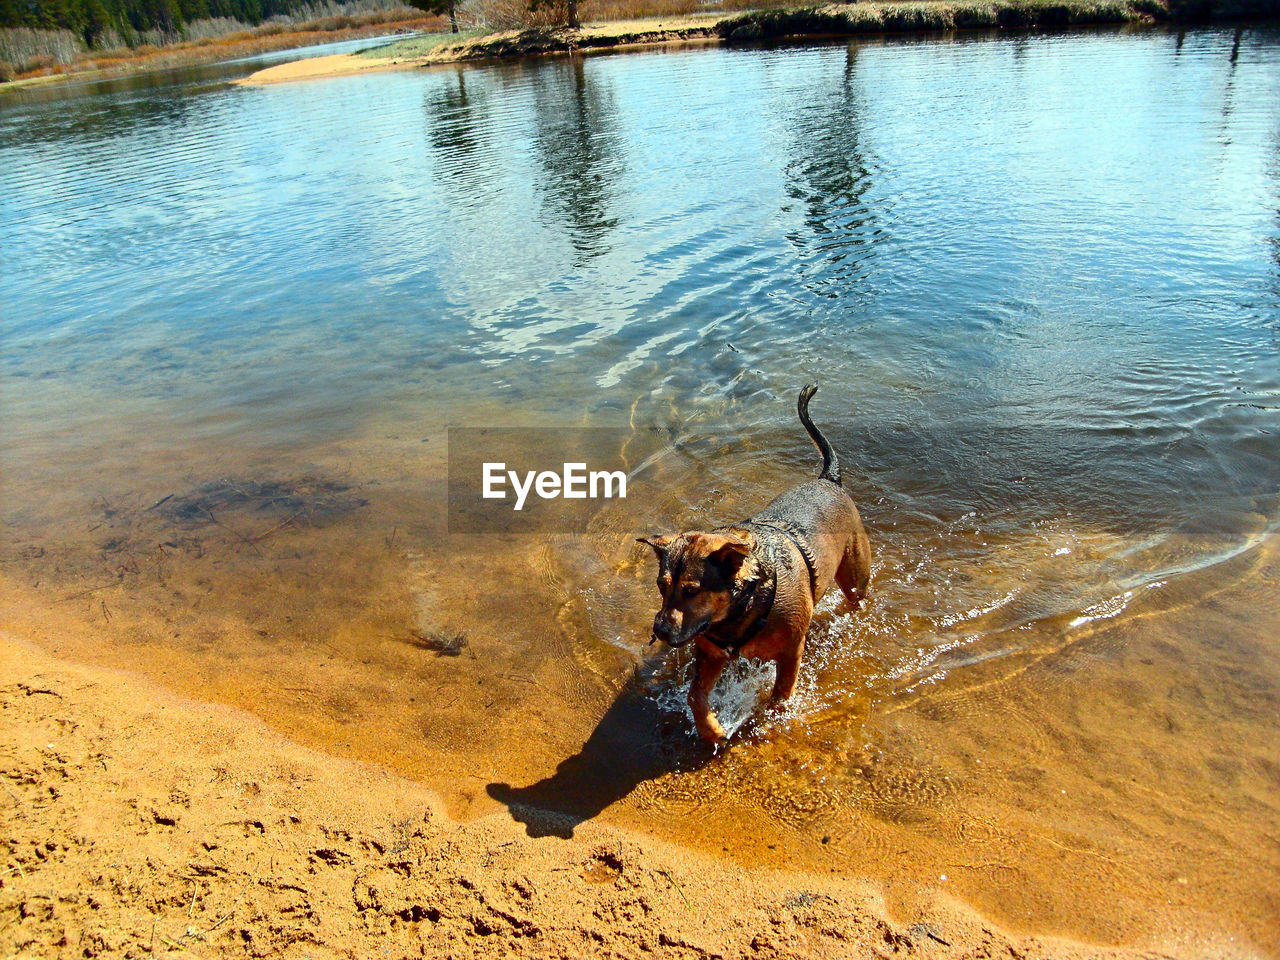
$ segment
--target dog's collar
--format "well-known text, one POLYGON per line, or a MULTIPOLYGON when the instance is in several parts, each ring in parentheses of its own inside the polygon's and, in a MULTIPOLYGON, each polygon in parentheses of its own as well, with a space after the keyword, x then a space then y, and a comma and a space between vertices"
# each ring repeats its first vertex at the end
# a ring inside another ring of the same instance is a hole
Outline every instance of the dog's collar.
POLYGON ((754 614, 753 618, 737 636, 725 642, 718 642, 710 632, 705 635, 711 643, 727 653, 730 659, 736 658, 742 648, 758 635, 763 628, 771 613, 776 594, 776 567, 767 549, 757 541, 757 549, 752 550, 751 556, 757 567, 757 573, 734 600, 727 617, 734 619, 749 612, 754 614))

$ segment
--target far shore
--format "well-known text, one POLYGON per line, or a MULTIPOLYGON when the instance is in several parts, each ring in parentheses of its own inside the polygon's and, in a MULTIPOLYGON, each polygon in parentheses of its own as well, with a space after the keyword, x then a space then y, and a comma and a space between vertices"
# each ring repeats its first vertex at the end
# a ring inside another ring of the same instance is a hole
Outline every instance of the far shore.
MULTIPOLYGON (((266 67, 234 83, 251 86, 465 62, 560 54, 597 53, 653 47, 740 45, 801 39, 828 39, 862 35, 933 34, 966 31, 1006 32, 1106 25, 1150 26, 1164 24, 1184 26, 1265 21, 1280 18, 1280 0, 919 0, 905 3, 858 2, 729 12, 692 13, 584 23, 581 28, 547 27, 491 32, 427 32, 358 53, 311 57, 266 67)), ((426 15, 415 19, 364 24, 338 29, 313 29, 311 24, 285 33, 256 32, 219 41, 200 41, 162 48, 144 47, 125 56, 114 53, 86 57, 74 64, 0 84, 0 93, 37 86, 100 81, 168 69, 217 63, 263 54, 324 44, 440 29, 440 17, 426 15)))
MULTIPOLYGON (((970 0, 922 0, 910 3, 857 2, 732 13, 707 13, 582 24, 582 28, 536 28, 457 37, 445 33, 403 40, 358 55, 337 55, 270 66, 235 83, 249 86, 350 75, 378 70, 409 69, 449 63, 676 45, 738 45, 808 38, 835 38, 861 35, 1062 29, 1077 26, 1189 24, 1186 4, 1161 0, 970 0)), ((1264 20, 1277 14, 1270 0, 1244 0, 1236 5, 1199 6, 1195 24, 1233 22, 1243 16, 1264 20)))

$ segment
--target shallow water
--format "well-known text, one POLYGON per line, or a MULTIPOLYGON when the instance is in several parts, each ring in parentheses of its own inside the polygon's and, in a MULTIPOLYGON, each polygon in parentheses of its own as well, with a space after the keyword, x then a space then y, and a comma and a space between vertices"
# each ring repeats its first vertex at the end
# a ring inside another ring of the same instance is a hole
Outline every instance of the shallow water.
POLYGON ((939 890, 1020 929, 1245 957, 1277 953, 1280 765, 1276 524, 1280 514, 1280 33, 1249 29, 874 42, 768 50, 698 50, 388 74, 261 88, 227 87, 246 67, 0 97, 3 560, 6 621, 65 654, 145 671, 191 693, 242 705, 309 743, 391 764, 438 787, 459 816, 509 809, 534 831, 564 835, 594 815, 761 863, 815 866, 875 878, 908 917, 939 890), (795 391, 820 381, 812 412, 837 448, 875 549, 872 601, 858 614, 824 603, 793 701, 762 706, 770 668, 735 667, 717 698, 736 743, 718 758, 693 745, 680 689, 688 664, 647 645, 656 599, 651 558, 634 536, 738 520, 817 467, 793 412, 795 391), (446 425, 620 427, 632 493, 578 516, 587 532, 470 536, 448 531, 446 425))

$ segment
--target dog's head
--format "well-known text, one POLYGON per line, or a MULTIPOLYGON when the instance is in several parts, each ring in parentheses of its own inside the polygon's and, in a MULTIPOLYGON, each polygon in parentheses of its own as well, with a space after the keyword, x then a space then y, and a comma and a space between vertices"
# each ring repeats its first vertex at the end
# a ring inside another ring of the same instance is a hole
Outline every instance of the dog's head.
POLYGON ((654 619, 653 636, 673 647, 683 646, 714 625, 725 621, 729 615, 735 593, 740 589, 744 565, 750 553, 750 546, 746 539, 723 533, 686 532, 678 535, 637 538, 653 548, 659 560, 657 583, 662 597, 662 608, 654 619))

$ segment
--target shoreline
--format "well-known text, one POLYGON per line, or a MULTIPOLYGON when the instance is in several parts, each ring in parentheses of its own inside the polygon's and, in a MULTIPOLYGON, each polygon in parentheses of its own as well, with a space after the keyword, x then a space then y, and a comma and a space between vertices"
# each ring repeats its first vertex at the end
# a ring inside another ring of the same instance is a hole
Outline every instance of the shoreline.
POLYGON ((662 840, 600 823, 584 823, 574 838, 531 837, 503 811, 462 823, 450 819, 431 790, 379 766, 324 754, 284 738, 256 718, 230 707, 190 700, 131 673, 58 660, 9 633, 0 633, 0 664, 7 679, 0 687, 0 785, 9 828, 0 885, 0 946, 25 956, 176 954, 198 945, 203 954, 365 957, 376 945, 423 957, 584 955, 606 949, 614 956, 748 957, 869 956, 1105 958, 1154 957, 1154 951, 1106 947, 1004 930, 938 890, 912 916, 894 916, 869 880, 799 871, 744 868, 662 840))
MULTIPOLYGON (((376 51, 314 59, 324 61, 307 66, 301 61, 274 65, 233 82, 237 85, 258 86, 297 80, 329 78, 377 70, 412 69, 446 64, 565 54, 605 53, 663 47, 740 45, 863 36, 916 35, 978 31, 999 33, 1095 26, 1207 25, 1242 22, 1234 9, 1229 13, 1209 11, 1207 18, 1193 21, 1179 15, 1171 0, 996 0, 989 2, 920 0, 902 5, 866 2, 771 9, 729 14, 709 13, 584 24, 581 29, 547 28, 502 31, 453 41, 433 37, 392 43, 376 51)), ((1253 5, 1239 8, 1240 16, 1274 17, 1265 0, 1254 0, 1253 5)))

